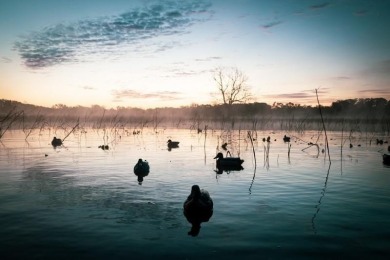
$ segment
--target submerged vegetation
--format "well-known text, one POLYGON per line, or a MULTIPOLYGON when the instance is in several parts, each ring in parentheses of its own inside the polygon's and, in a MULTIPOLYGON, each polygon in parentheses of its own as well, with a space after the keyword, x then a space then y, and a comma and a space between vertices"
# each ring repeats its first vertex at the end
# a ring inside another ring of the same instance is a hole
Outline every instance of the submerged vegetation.
POLYGON ((0 139, 8 129, 23 129, 27 139, 32 131, 49 129, 71 129, 77 122, 80 128, 86 127, 99 128, 130 128, 139 131, 146 127, 151 127, 155 130, 166 128, 190 128, 198 131, 207 127, 211 129, 244 129, 253 131, 262 130, 278 130, 302 132, 309 130, 322 130, 324 123, 329 131, 360 132, 381 132, 388 135, 390 131, 390 101, 382 98, 369 98, 365 99, 352 99, 336 101, 329 106, 321 106, 322 116, 318 112, 318 107, 304 106, 291 103, 283 104, 278 102, 271 105, 264 103, 254 103, 223 105, 195 105, 177 108, 166 108, 144 109, 125 107, 118 107, 114 109, 107 109, 98 105, 87 107, 80 106, 70 107, 62 104, 58 104, 50 108, 17 102, 9 100, 0 100, 0 139))

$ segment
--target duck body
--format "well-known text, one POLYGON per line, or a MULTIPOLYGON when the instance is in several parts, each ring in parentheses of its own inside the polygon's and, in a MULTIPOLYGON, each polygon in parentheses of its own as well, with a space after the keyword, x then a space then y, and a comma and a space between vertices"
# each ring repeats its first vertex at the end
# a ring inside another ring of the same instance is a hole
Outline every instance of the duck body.
POLYGON ((390 166, 390 155, 386 154, 383 154, 383 164, 390 166))
POLYGON ((239 157, 223 157, 223 155, 222 153, 218 153, 214 159, 216 159, 217 168, 242 168, 241 166, 244 161, 244 160, 239 157))
POLYGON ((143 179, 145 177, 149 174, 150 168, 149 163, 145 160, 139 159, 137 163, 134 167, 134 174, 139 178, 137 178, 139 186, 140 185, 142 185, 143 179))
POLYGON ((139 159, 135 166, 134 167, 134 172, 137 176, 140 175, 145 175, 145 176, 149 173, 150 169, 149 163, 145 160, 139 159))
POLYGON ((172 141, 170 138, 167 142, 168 146, 168 148, 177 148, 178 147, 180 142, 176 141, 172 141))
POLYGON ((290 137, 289 137, 285 135, 284 134, 283 141, 286 142, 290 142, 290 137))
POLYGON ((53 138, 53 139, 51 143, 53 147, 61 146, 62 144, 62 140, 58 138, 54 137, 53 138))
POLYGON ((213 214, 213 201, 207 191, 203 189, 200 189, 198 185, 193 185, 191 190, 191 194, 187 198, 183 205, 183 212, 187 220, 193 225, 192 230, 188 233, 191 235, 197 235, 199 232, 201 222, 208 222, 213 214))

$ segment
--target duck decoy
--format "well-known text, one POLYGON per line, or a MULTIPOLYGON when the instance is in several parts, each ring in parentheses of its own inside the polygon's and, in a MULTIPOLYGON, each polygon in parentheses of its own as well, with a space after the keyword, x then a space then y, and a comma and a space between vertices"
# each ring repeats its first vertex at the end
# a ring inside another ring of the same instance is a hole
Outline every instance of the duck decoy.
POLYGON ((386 154, 383 154, 383 164, 384 164, 388 166, 390 166, 390 155, 386 154))
POLYGON ((221 152, 219 153, 213 158, 216 159, 217 168, 219 169, 228 168, 241 168, 241 166, 244 161, 244 160, 239 157, 223 157, 223 155, 221 152))
POLYGON ((285 135, 284 134, 283 141, 286 142, 290 142, 290 137, 289 137, 285 135))
POLYGON ((184 215, 188 221, 192 224, 192 228, 188 233, 188 235, 197 236, 199 233, 201 226, 199 225, 203 222, 208 222, 213 214, 213 202, 207 190, 202 189, 197 185, 193 185, 191 189, 191 193, 187 198, 183 205, 183 211, 184 215))
POLYGON ((179 144, 179 142, 177 141, 172 141, 170 138, 167 142, 168 146, 168 148, 178 148, 179 144))
POLYGON ((101 145, 97 147, 101 149, 104 150, 109 150, 109 146, 107 145, 101 145))
POLYGON ((139 159, 135 166, 134 167, 134 174, 139 178, 137 178, 139 186, 140 185, 142 185, 143 179, 145 177, 149 174, 150 168, 149 163, 145 160, 139 159))
POLYGON ((53 147, 61 146, 62 144, 62 140, 58 138, 54 137, 53 138, 53 139, 51 143, 53 147))
POLYGON ((266 140, 269 144, 270 141, 270 136, 268 136, 266 140))
POLYGON ((377 146, 379 144, 381 145, 385 142, 383 140, 377 139, 376 140, 377 146))

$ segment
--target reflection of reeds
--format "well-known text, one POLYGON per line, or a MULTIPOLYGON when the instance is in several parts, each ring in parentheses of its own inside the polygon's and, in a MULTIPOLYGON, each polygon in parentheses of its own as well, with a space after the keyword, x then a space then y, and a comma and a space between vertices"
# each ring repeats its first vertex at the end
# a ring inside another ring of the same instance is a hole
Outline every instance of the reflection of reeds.
POLYGON ((331 164, 329 161, 329 164, 326 177, 325 180, 324 186, 321 193, 319 200, 316 206, 317 209, 313 216, 311 220, 312 224, 312 227, 315 235, 317 232, 317 230, 315 224, 315 220, 318 214, 319 214, 320 208, 322 201, 322 200, 325 195, 328 181, 330 170, 331 164))
POLYGON ((269 156, 270 146, 270 142, 265 142, 268 144, 264 145, 264 166, 268 171, 269 167, 269 156))

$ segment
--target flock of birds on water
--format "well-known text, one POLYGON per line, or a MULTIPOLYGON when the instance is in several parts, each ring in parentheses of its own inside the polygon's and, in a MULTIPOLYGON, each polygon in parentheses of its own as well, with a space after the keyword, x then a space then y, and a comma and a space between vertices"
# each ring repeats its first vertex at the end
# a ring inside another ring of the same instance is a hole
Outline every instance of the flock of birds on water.
MULTIPOLYGON (((195 237, 199 234, 202 222, 208 222, 213 214, 213 201, 208 192, 197 185, 193 185, 190 194, 185 201, 183 205, 183 212, 188 222, 192 224, 191 230, 187 234, 195 237)), ((216 161, 216 166, 218 171, 227 170, 243 170, 242 164, 245 161, 239 157, 224 157, 220 151, 214 158, 216 161)), ((149 162, 140 158, 134 166, 134 173, 137 177, 139 185, 142 185, 143 179, 145 177, 149 174, 150 170, 149 162)), ((179 142, 169 139, 167 142, 168 150, 179 147, 179 142)), ((53 147, 61 146, 63 142, 61 139, 54 137, 51 143, 53 147)), ((390 166, 390 155, 385 153, 383 155, 383 164, 390 166)), ((109 150, 109 145, 102 145, 97 148, 104 150, 109 150)), ((291 138, 285 135, 284 134, 283 141, 289 143, 291 138)), ((227 142, 221 145, 223 150, 227 151, 227 142)), ((264 142, 270 142, 272 138, 268 137, 261 140, 264 142)), ((381 140, 377 139, 377 144, 388 143, 381 140)), ((388 152, 390 152, 390 146, 388 146, 388 152)), ((350 145, 350 149, 354 146, 350 145)))

